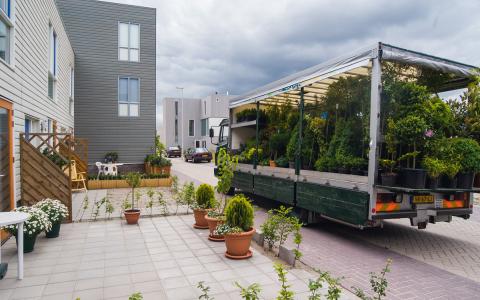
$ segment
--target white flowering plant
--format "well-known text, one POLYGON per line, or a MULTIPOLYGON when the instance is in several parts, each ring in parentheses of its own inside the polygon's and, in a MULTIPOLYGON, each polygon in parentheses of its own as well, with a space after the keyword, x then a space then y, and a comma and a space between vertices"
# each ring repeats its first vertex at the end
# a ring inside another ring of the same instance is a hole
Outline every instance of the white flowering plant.
POLYGON ((60 223, 60 222, 68 216, 68 209, 61 201, 47 198, 35 204, 34 207, 35 207, 41 210, 47 214, 52 224, 60 223))
MULTIPOLYGON (((45 231, 51 231, 52 224, 47 214, 38 208, 34 207, 21 206, 13 210, 14 211, 28 213, 29 217, 24 223, 23 229, 24 235, 33 236, 45 231)), ((11 234, 17 235, 17 225, 9 225, 2 228, 11 234)))

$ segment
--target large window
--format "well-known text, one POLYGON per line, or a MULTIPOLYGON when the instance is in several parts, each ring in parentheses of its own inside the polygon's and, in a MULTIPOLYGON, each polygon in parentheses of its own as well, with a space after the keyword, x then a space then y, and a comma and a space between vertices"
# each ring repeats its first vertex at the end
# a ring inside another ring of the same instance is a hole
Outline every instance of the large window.
POLYGON ((208 123, 208 118, 206 118, 201 120, 201 136, 207 136, 208 134, 208 130, 209 124, 208 126, 209 121, 208 123))
POLYGON ((189 132, 188 132, 191 137, 195 135, 195 131, 194 128, 195 124, 194 120, 189 120, 189 132))
POLYGON ((175 116, 178 117, 178 101, 175 101, 175 116))
POLYGON ((137 117, 139 114, 139 108, 140 96, 139 98, 140 85, 139 78, 133 77, 119 77, 118 87, 119 111, 119 116, 124 117, 137 117))
POLYGON ((48 95, 51 99, 55 99, 56 84, 57 70, 57 37, 56 33, 50 24, 49 31, 49 59, 48 82, 48 95))
POLYGON ((0 59, 10 64, 11 43, 10 38, 11 40, 11 31, 13 25, 11 19, 11 0, 0 0, 0 59))
POLYGON ((118 41, 119 49, 119 60, 127 61, 131 61, 138 62, 140 55, 139 53, 140 49, 140 24, 124 23, 119 23, 119 43, 118 41))
POLYGON ((178 144, 178 119, 175 119, 174 135, 175 140, 175 144, 178 144))

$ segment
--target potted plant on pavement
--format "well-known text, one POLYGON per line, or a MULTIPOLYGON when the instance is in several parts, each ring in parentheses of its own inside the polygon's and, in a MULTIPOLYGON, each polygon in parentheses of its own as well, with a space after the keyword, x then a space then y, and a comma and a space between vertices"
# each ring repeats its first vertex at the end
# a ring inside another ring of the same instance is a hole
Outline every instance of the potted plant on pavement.
POLYGON ((217 159, 218 169, 218 182, 216 187, 216 191, 221 195, 221 199, 218 206, 214 210, 210 210, 207 214, 205 218, 208 224, 210 233, 208 238, 212 241, 224 241, 224 235, 218 235, 215 231, 218 225, 222 224, 225 220, 224 212, 227 202, 227 194, 232 193, 232 181, 234 176, 234 172, 238 163, 238 158, 230 156, 225 149, 220 149, 217 159))
POLYGON ((205 218, 206 214, 215 206, 214 190, 212 186, 207 184, 201 184, 198 188, 196 192, 195 198, 196 202, 193 206, 194 213, 195 223, 192 227, 199 229, 209 229, 208 224, 205 218))
MULTIPOLYGON (((24 223, 23 229, 24 245, 24 253, 28 253, 33 251, 38 234, 45 231, 50 231, 52 224, 49 219, 48 215, 43 211, 36 207, 21 206, 21 207, 16 208, 12 211, 23 212, 29 214, 28 219, 24 223)), ((17 228, 16 224, 13 225, 9 225, 4 227, 4 231, 5 230, 17 238, 17 228)))
POLYGON ((35 204, 34 207, 38 208, 47 214, 50 222, 52 223, 51 229, 46 232, 46 238, 55 238, 59 236, 60 229, 61 223, 68 215, 68 209, 61 201, 47 198, 35 204))
POLYGON ((226 251, 225 256, 232 259, 245 259, 251 257, 252 253, 250 249, 251 240, 255 231, 253 227, 254 211, 249 199, 240 194, 233 197, 229 201, 225 211, 225 217, 226 215, 225 223, 218 226, 216 232, 221 235, 225 236, 226 251))
POLYGON ((137 172, 132 172, 127 174, 127 178, 126 180, 128 184, 131 188, 132 189, 131 193, 132 199, 131 208, 124 211, 124 215, 127 221, 127 224, 133 225, 138 223, 138 220, 140 216, 140 209, 135 208, 135 188, 139 187, 141 180, 141 174, 137 172))

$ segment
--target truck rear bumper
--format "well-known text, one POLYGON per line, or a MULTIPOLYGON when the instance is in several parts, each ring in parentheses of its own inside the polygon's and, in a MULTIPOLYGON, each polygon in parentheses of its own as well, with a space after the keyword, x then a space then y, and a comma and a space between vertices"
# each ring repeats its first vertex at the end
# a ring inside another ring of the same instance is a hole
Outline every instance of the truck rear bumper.
MULTIPOLYGON (((472 214, 473 210, 469 208, 457 208, 453 209, 427 209, 427 216, 464 216, 472 214)), ((418 214, 417 211, 397 211, 395 212, 390 212, 378 213, 372 216, 372 220, 394 219, 401 218, 412 218, 417 217, 418 214)))

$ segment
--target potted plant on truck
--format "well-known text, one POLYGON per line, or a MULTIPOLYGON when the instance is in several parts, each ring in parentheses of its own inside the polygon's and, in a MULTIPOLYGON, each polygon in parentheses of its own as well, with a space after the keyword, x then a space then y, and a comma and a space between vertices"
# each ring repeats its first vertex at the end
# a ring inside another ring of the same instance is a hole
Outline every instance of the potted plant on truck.
POLYGON ((195 202, 193 206, 195 222, 196 223, 192 226, 197 229, 208 229, 209 227, 206 219, 205 218, 206 214, 215 206, 215 201, 214 190, 212 186, 207 184, 201 184, 198 188, 195 195, 195 202))
POLYGON ((452 150, 453 154, 458 157, 458 161, 460 165, 460 169, 457 175, 457 188, 466 189, 472 189, 476 172, 480 171, 480 146, 475 140, 467 138, 451 138, 452 150))
POLYGON ((447 170, 445 162, 437 158, 426 156, 423 161, 423 165, 427 172, 428 176, 428 187, 431 189, 437 189, 439 186, 439 182, 440 176, 446 172, 447 170))
POLYGON ((131 208, 124 211, 124 215, 128 224, 132 225, 137 224, 140 216, 140 209, 136 208, 135 207, 135 188, 139 187, 140 186, 141 178, 141 174, 137 172, 131 172, 127 174, 127 176, 126 180, 131 189, 131 195, 132 199, 131 208))
POLYGON ((252 252, 250 249, 251 240, 255 231, 253 227, 254 212, 253 207, 248 198, 241 194, 231 197, 225 211, 225 223, 218 226, 216 232, 218 234, 225 236, 226 251, 225 256, 232 259, 245 259, 252 256, 252 252))
POLYGON ((35 204, 34 207, 38 208, 47 214, 50 222, 52 223, 51 229, 46 232, 46 238, 55 238, 59 236, 60 229, 62 221, 68 216, 68 209, 61 201, 47 198, 35 204))

